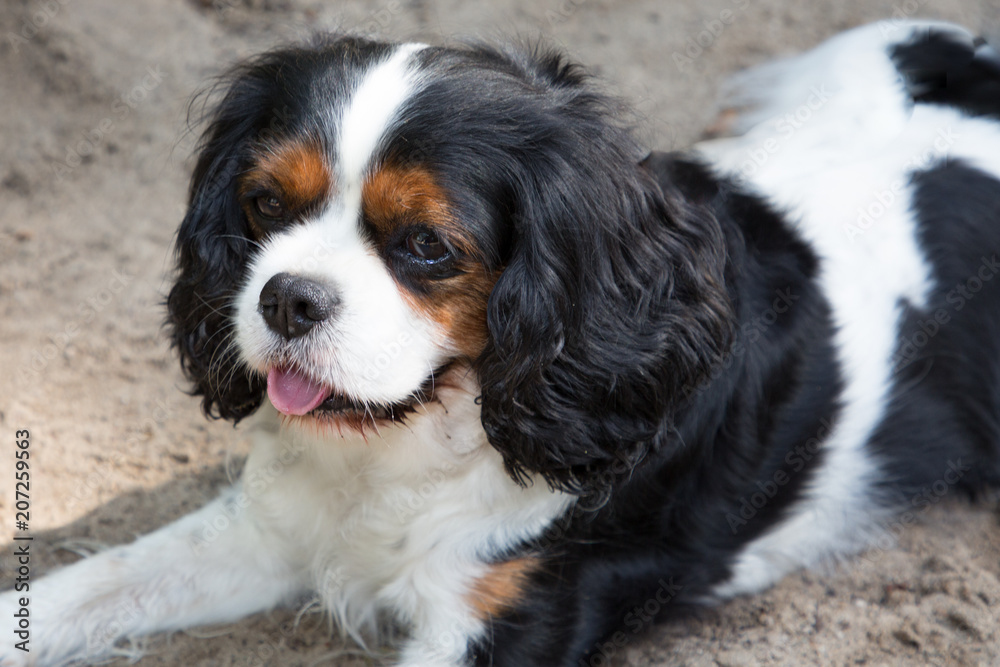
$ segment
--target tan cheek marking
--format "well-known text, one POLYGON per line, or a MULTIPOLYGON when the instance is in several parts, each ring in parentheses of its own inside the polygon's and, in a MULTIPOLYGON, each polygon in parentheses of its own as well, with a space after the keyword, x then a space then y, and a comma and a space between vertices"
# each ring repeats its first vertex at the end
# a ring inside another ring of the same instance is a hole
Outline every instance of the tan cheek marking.
MULTIPOLYGON (((464 228, 453 216, 447 197, 430 172, 422 167, 383 166, 370 175, 363 186, 363 204, 366 218, 374 228, 377 238, 388 239, 398 225, 422 224, 446 237, 457 250, 469 256, 475 256, 476 246, 464 228)), ((487 339, 486 304, 499 274, 486 271, 478 261, 470 260, 459 266, 463 274, 435 283, 426 295, 403 291, 411 307, 437 323, 445 332, 459 353, 469 358, 476 358, 485 347, 487 339)))
POLYGON ((489 566, 488 571, 475 581, 466 596, 466 601, 480 620, 486 620, 514 607, 522 598, 531 574, 539 568, 540 564, 537 558, 525 557, 489 566))
POLYGON ((493 287, 500 274, 490 275, 478 265, 469 269, 467 273, 452 279, 447 289, 443 294, 426 297, 415 295, 407 295, 414 308, 423 312, 447 333, 456 350, 469 359, 476 359, 482 352, 486 345, 488 337, 487 318, 487 303, 493 287))

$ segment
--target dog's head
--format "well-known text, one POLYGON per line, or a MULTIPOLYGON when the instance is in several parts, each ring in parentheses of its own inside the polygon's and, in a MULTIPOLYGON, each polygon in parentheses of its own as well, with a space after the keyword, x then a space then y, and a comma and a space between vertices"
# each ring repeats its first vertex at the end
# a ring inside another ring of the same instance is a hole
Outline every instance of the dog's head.
POLYGON ((699 382, 727 346, 732 315, 722 276, 723 247, 717 222, 669 193, 639 164, 640 150, 620 122, 618 104, 594 90, 581 70, 550 51, 382 44, 350 37, 325 37, 308 46, 270 52, 236 69, 210 118, 191 186, 189 209, 178 236, 179 275, 167 301, 175 343, 208 413, 237 421, 255 411, 266 395, 291 424, 334 424, 341 430, 397 422, 433 395, 436 380, 448 368, 471 368, 480 386, 483 426, 515 478, 538 472, 556 487, 576 491, 591 489, 607 464, 658 443, 685 391, 699 382))

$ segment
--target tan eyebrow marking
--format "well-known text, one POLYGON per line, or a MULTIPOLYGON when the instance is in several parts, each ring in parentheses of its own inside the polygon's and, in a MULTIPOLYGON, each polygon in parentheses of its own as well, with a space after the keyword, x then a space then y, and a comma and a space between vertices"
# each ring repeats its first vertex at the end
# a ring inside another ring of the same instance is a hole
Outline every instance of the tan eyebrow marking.
POLYGON ((454 218, 448 198, 430 171, 423 167, 405 167, 393 165, 384 165, 366 177, 362 192, 362 201, 366 217, 379 233, 389 234, 396 225, 420 223, 439 230, 464 252, 475 250, 464 229, 454 218))
POLYGON ((457 263, 460 273, 453 277, 435 282, 426 293, 418 293, 404 290, 403 295, 413 309, 436 322, 447 334, 456 351, 471 359, 479 357, 487 342, 486 304, 500 272, 489 271, 478 258, 479 252, 476 241, 453 212, 448 196, 430 170, 422 166, 389 165, 382 166, 370 173, 362 187, 362 202, 365 219, 373 229, 377 243, 382 244, 392 237, 399 227, 423 226, 445 238, 453 249, 463 254, 463 258, 457 263))
POLYGON ((241 192, 245 194, 257 188, 273 190, 281 197, 285 206, 292 210, 304 207, 332 193, 334 189, 334 181, 321 148, 314 142, 303 140, 295 140, 277 145, 262 153, 254 166, 241 177, 241 192))

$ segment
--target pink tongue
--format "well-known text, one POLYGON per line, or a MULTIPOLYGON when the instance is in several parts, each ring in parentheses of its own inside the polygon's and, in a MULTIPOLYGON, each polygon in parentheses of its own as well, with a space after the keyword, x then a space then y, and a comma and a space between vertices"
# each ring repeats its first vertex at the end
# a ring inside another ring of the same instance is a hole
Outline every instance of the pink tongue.
POLYGON ((268 373, 267 386, 268 397, 277 410, 288 415, 304 415, 317 407, 328 397, 330 392, 298 372, 287 369, 275 368, 268 373))

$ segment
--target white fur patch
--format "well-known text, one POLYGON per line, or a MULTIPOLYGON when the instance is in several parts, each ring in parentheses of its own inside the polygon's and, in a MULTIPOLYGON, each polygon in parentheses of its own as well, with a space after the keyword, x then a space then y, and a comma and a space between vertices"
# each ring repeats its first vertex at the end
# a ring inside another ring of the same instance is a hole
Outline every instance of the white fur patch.
POLYGON ((420 72, 411 65, 412 56, 426 46, 418 44, 406 44, 398 47, 387 60, 383 61, 367 72, 356 88, 341 116, 338 126, 338 166, 345 182, 353 185, 360 183, 372 157, 394 120, 401 106, 419 86, 420 72))
POLYGON ((403 427, 387 429, 367 442, 358 437, 336 442, 301 431, 285 429, 279 441, 268 435, 257 442, 244 474, 247 480, 267 479, 266 465, 288 447, 303 454, 265 490, 262 506, 268 508, 260 527, 288 549, 286 557, 311 572, 319 597, 336 618, 339 627, 356 638, 370 637, 376 631, 380 612, 389 612, 410 626, 415 639, 403 664, 460 664, 469 640, 483 630, 464 599, 473 580, 484 572, 484 562, 502 550, 538 534, 569 506, 570 499, 539 482, 523 490, 505 474, 500 455, 489 445, 479 422, 479 409, 474 400, 479 390, 470 377, 463 387, 441 390, 442 404, 427 405, 403 427), (286 520, 307 506, 309 514, 294 522, 286 520))

